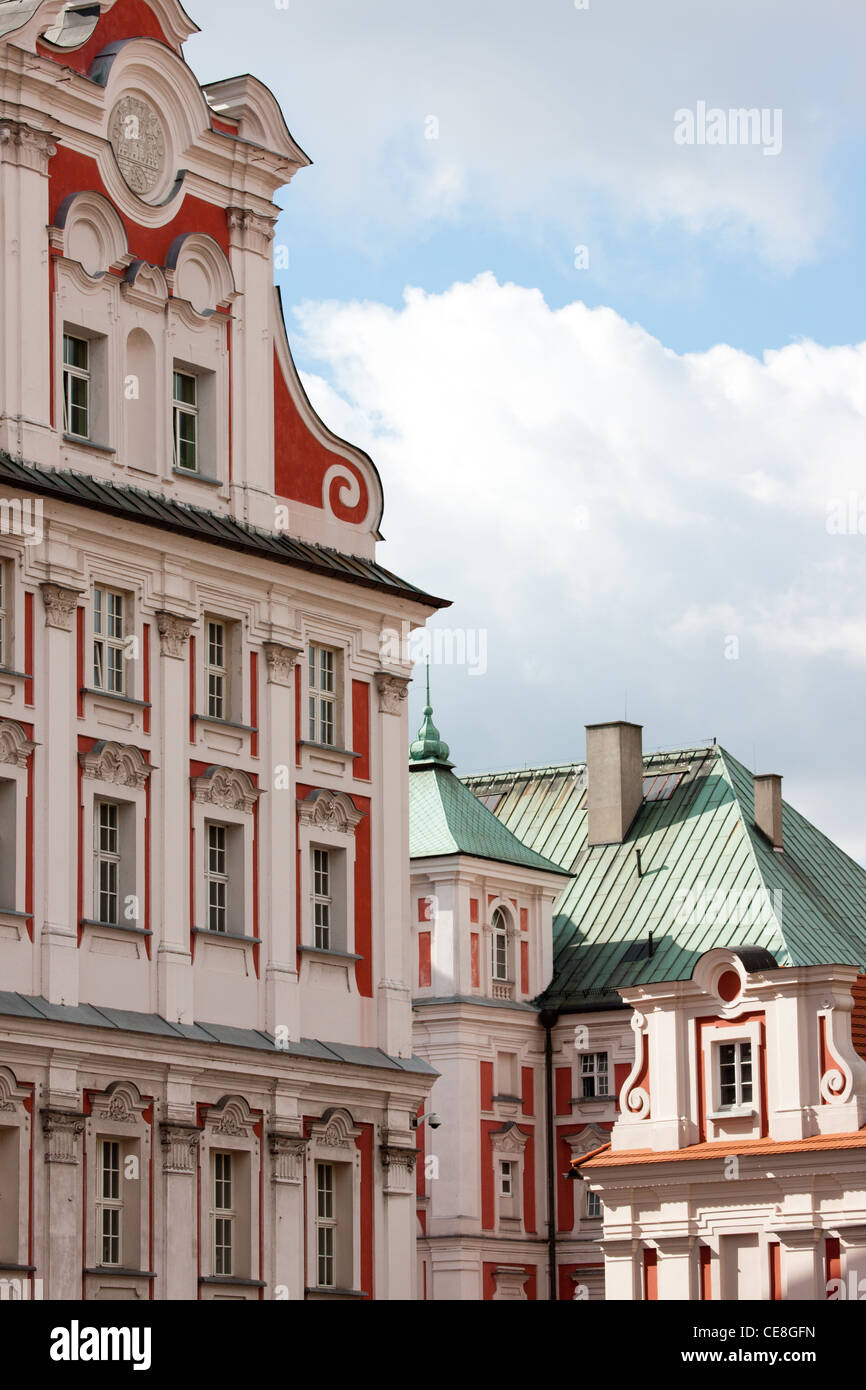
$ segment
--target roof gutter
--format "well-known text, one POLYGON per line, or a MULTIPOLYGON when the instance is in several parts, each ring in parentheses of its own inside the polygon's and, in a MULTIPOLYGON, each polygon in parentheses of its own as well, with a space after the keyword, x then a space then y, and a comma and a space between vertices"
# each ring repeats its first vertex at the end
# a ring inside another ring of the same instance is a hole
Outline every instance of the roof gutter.
POLYGON ((556 1255, 556 1173, 555 1132, 553 1106, 554 1099, 552 1030, 559 1017, 558 1009, 545 1009, 539 1015, 539 1021, 545 1030, 544 1060, 545 1064, 545 1111, 547 1170, 548 1252, 549 1280, 549 1300, 558 1302, 558 1289, 556 1255))

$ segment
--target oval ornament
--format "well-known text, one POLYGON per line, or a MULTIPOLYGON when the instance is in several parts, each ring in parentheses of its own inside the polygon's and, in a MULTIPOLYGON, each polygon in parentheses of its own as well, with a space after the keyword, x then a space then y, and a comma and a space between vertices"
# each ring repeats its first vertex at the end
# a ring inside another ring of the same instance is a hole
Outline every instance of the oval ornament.
POLYGON ((109 122, 109 139, 120 171, 127 185, 134 193, 143 198, 152 193, 162 182, 166 166, 166 139, 162 124, 157 114, 147 102, 136 96, 128 95, 121 98, 114 107, 109 122))

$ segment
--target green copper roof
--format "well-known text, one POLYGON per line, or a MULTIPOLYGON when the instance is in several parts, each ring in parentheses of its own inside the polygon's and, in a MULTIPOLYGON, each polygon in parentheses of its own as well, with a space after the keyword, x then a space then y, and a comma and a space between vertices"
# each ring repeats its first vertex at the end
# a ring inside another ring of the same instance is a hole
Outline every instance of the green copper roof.
POLYGON ((472 793, 452 772, 449 765, 410 763, 410 858, 415 859, 462 854, 567 875, 568 870, 548 860, 522 843, 472 793))
POLYGON ((650 755, 644 759, 645 800, 623 845, 587 846, 585 764, 573 764, 467 778, 465 785, 486 801, 498 820, 527 846, 574 873, 556 909, 554 919, 554 977, 541 1002, 546 1005, 586 1010, 616 1000, 615 987, 689 978, 700 954, 714 947, 750 944, 765 947, 781 965, 851 964, 866 969, 866 872, 787 803, 783 803, 783 853, 776 853, 753 824, 753 775, 721 747, 711 746, 650 755))

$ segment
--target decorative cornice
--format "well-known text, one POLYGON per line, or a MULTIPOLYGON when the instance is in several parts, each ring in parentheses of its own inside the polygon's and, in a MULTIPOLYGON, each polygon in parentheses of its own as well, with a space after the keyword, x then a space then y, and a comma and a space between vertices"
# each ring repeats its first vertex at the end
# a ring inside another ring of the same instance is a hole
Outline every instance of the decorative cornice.
POLYGON ((160 640, 160 655, 175 659, 184 659, 187 643, 193 623, 191 619, 164 611, 156 613, 157 624, 160 640))
POLYGON ((45 1162, 72 1165, 79 1164, 78 1139, 84 1130, 85 1120, 83 1115, 74 1112, 46 1109, 41 1112, 42 1128, 46 1141, 45 1162))
POLYGON ((83 777, 108 783, 135 788, 144 788, 153 770, 136 747, 112 742, 99 742, 88 752, 79 754, 83 777))
POLYGON ((306 826, 314 826, 317 830, 341 833, 348 833, 354 830, 363 816, 346 793, 317 788, 309 794, 307 798, 297 802, 297 808, 299 823, 306 826))
POLYGON ((0 763, 25 768, 29 757, 36 745, 29 740, 20 725, 10 720, 1 720, 0 725, 0 763))
POLYGON ((268 674, 268 683, 283 686, 289 686, 295 666, 303 654, 303 649, 272 642, 268 642, 263 645, 268 674))
POLYGON ((68 632, 72 630, 74 616, 80 596, 79 591, 68 588, 52 583, 42 583, 41 588, 45 610, 46 626, 68 632))
POLYGON ((407 700, 409 680, 386 672, 377 672, 375 676, 376 685, 379 697, 379 712, 393 715, 401 715, 403 703, 407 700))
POLYGON ((215 805, 222 808, 251 813, 261 793, 260 789, 255 787, 247 773, 241 770, 222 767, 210 767, 202 777, 191 778, 195 803, 215 805))

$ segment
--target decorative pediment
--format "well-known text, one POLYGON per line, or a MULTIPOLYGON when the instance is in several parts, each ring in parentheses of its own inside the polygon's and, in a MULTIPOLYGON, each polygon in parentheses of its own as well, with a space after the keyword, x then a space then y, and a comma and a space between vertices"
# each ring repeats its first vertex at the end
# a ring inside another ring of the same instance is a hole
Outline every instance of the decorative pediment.
POLYGON ((110 1084, 105 1091, 91 1098, 91 1113, 98 1119, 133 1126, 140 1123, 146 1103, 133 1083, 117 1081, 110 1084))
POLYGON ((226 809, 251 813, 261 793, 259 788, 255 787, 247 773, 241 770, 215 766, 207 769, 203 776, 191 779, 194 797, 197 803, 208 804, 226 809))
POLYGON ((22 768, 26 766, 28 758, 36 746, 26 735, 20 725, 13 721, 3 720, 0 724, 0 764, 5 764, 22 768))
POLYGON ((4 1067, 0 1067, 0 1112, 13 1112, 17 1111, 28 1094, 27 1090, 19 1086, 17 1079, 11 1069, 4 1067))
POLYGON ((163 309, 169 297, 168 286, 162 269, 138 258, 128 267, 121 288, 124 298, 131 302, 153 309, 163 309))
POLYGON ((209 1114, 209 1126, 216 1134, 247 1138, 252 1136, 255 1119, 245 1099, 239 1096, 226 1096, 221 1099, 209 1114))
POLYGON ((84 777, 111 784, 136 788, 144 787, 153 769, 136 747, 112 742, 99 741, 90 752, 78 754, 84 777))
POLYGON ((310 1139, 321 1147, 355 1151, 354 1139, 361 1135, 361 1130, 355 1126, 352 1116, 345 1108, 329 1108, 323 1115, 320 1121, 313 1123, 310 1129, 310 1139))
POLYGON ((588 1153, 610 1142, 610 1132, 595 1125, 587 1125, 578 1134, 563 1136, 573 1159, 581 1158, 588 1153))
POLYGON ((329 831, 339 833, 352 833, 364 815, 356 808, 350 796, 345 793, 332 791, 325 789, 315 789, 303 800, 299 800, 297 804, 299 822, 303 825, 313 826, 320 831, 329 831))
POLYGON ((490 1132, 490 1137, 494 1150, 498 1153, 505 1153, 522 1154, 528 1141, 528 1136, 520 1130, 515 1122, 509 1122, 500 1129, 490 1132))

